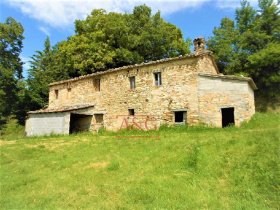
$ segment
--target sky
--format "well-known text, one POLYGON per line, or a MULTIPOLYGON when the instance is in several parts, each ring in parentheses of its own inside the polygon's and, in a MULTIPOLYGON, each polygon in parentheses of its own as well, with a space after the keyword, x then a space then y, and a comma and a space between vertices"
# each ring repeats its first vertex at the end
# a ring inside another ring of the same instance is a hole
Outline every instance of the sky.
MULTIPOLYGON (((107 12, 112 12, 130 13, 136 5, 145 4, 152 8, 153 14, 159 10, 163 18, 167 21, 175 25, 181 29, 185 38, 189 38, 193 39, 197 37, 201 37, 209 38, 212 34, 214 27, 218 27, 222 18, 227 17, 234 19, 235 15, 235 9, 240 6, 240 0, 2 0, 0 3, 0 22, 4 22, 8 16, 12 17, 22 24, 24 28, 24 34, 23 49, 21 54, 21 58, 24 63, 24 78, 28 75, 27 70, 29 66, 30 57, 38 50, 42 50, 46 37, 49 35, 52 46, 61 41, 74 34, 74 21, 77 19, 83 19, 94 9, 104 8, 107 12)), ((251 5, 255 6, 258 0, 250 0, 251 5)))

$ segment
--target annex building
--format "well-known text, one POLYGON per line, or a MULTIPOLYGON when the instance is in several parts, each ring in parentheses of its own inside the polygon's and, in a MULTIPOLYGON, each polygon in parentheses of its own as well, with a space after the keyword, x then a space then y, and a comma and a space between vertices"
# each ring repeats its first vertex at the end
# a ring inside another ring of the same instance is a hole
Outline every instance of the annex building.
POLYGON ((210 126, 223 127, 231 124, 239 126, 242 122, 250 119, 255 112, 254 97, 254 91, 257 87, 251 78, 220 74, 211 52, 205 49, 205 42, 203 38, 196 38, 194 42, 195 49, 194 53, 177 57, 121 67, 91 74, 67 80, 55 82, 49 85, 49 106, 45 109, 29 112, 26 122, 26 135, 31 136, 35 135, 66 134, 85 130, 96 131, 103 127, 108 130, 118 130, 123 128, 132 127, 145 130, 150 129, 155 129, 162 125, 185 124, 192 125, 204 123, 210 126))

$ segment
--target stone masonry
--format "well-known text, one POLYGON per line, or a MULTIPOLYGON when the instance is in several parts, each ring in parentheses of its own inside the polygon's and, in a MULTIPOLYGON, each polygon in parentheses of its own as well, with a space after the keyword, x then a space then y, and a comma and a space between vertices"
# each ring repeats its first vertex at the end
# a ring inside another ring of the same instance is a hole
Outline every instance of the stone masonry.
MULTIPOLYGON (((54 116, 59 113, 68 113, 81 112, 84 106, 91 106, 90 111, 87 113, 92 116, 90 127, 91 130, 98 130, 101 126, 109 130, 117 130, 124 127, 124 118, 126 124, 136 118, 144 120, 147 124, 149 128, 157 128, 162 124, 171 125, 175 123, 175 112, 184 112, 186 118, 184 123, 191 125, 202 123, 218 127, 222 127, 222 119, 221 108, 234 107, 234 123, 238 126, 242 122, 250 119, 255 112, 254 103, 254 90, 256 87, 252 79, 245 77, 227 76, 220 74, 215 63, 211 52, 204 49, 205 43, 203 38, 199 38, 194 41, 195 49, 195 53, 174 58, 166 59, 123 67, 100 72, 50 84, 49 95, 49 105, 47 109, 30 112, 28 122, 26 128, 27 135, 32 135, 29 131, 38 125, 31 123, 32 118, 44 115, 41 119, 42 123, 49 117, 54 116), (157 81, 157 73, 160 73, 161 85, 156 85, 157 81), (131 88, 131 78, 135 80, 135 88, 131 88), (134 110, 131 114, 129 110, 134 110)), ((70 124, 69 119, 64 122, 70 124)), ((61 133, 65 133, 65 127, 61 133)), ((55 130, 54 133, 60 133, 55 130)))

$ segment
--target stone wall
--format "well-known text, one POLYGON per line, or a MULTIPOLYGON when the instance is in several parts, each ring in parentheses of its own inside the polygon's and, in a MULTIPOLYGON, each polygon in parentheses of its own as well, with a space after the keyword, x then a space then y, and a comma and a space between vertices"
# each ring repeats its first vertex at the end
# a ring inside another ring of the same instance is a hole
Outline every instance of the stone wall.
POLYGON ((218 127, 222 127, 222 119, 221 108, 234 107, 235 124, 238 125, 242 122, 250 119, 255 112, 254 99, 254 93, 251 87, 247 81, 233 80, 200 76, 198 78, 198 101, 200 117, 200 121, 204 123, 218 127))
POLYGON ((241 121, 249 119, 254 114, 254 100, 253 91, 249 86, 247 81, 236 81, 205 78, 197 75, 200 73, 205 73, 213 75, 218 75, 218 70, 213 62, 213 58, 208 54, 202 54, 200 55, 156 63, 123 69, 116 71, 109 71, 99 75, 72 80, 50 86, 49 103, 50 109, 66 106, 85 104, 94 104, 93 114, 103 114, 103 123, 98 122, 97 116, 93 117, 92 124, 92 129, 95 130, 103 126, 110 130, 117 130, 135 122, 143 128, 156 128, 163 124, 174 124, 174 111, 178 110, 182 110, 186 111, 186 120, 188 124, 196 124, 202 122, 217 126, 221 126, 221 118, 220 107, 235 106, 236 116, 236 124, 240 124, 241 121), (156 86, 154 75, 157 72, 161 72, 162 82, 162 86, 156 86), (136 89, 130 89, 129 77, 135 76, 136 80, 136 89), (128 109, 134 109, 136 116, 129 116, 128 109), (96 79, 100 80, 100 92, 96 86, 96 79))
POLYGON ((212 61, 208 55, 190 58, 186 58, 174 61, 150 65, 107 73, 94 77, 86 78, 53 86, 50 87, 49 104, 49 108, 54 108, 56 107, 90 103, 95 105, 94 112, 107 112, 104 116, 104 124, 106 128, 113 130, 119 129, 124 120, 124 117, 128 115, 128 109, 134 109, 137 120, 145 121, 144 116, 149 115, 154 121, 152 126, 163 124, 173 124, 174 118, 172 110, 183 109, 187 109, 187 123, 193 124, 198 122, 197 89, 197 73, 201 71, 207 73, 216 74, 216 70, 210 65, 212 61), (154 72, 161 72, 162 80, 162 86, 155 86, 154 76, 154 72), (136 80, 136 89, 130 89, 129 77, 135 76, 136 80), (100 78, 100 91, 96 91, 95 80, 100 78), (55 90, 58 90, 58 97, 56 100, 56 95, 55 90), (197 69, 203 66, 203 69, 197 69))

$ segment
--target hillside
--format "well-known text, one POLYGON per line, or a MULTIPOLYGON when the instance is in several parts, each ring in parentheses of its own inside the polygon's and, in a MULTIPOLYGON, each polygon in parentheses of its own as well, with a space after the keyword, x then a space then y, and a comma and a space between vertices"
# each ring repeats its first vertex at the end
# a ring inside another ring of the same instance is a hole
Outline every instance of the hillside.
POLYGON ((232 127, 224 129, 201 127, 184 127, 162 128, 158 131, 143 132, 137 131, 125 131, 116 133, 102 132, 97 135, 86 133, 68 136, 55 136, 35 138, 15 137, 0 137, 1 165, 1 188, 0 203, 1 209, 168 209, 280 209, 280 183, 279 145, 280 135, 280 114, 270 113, 263 114, 257 113, 249 123, 243 124, 241 128, 232 127))

